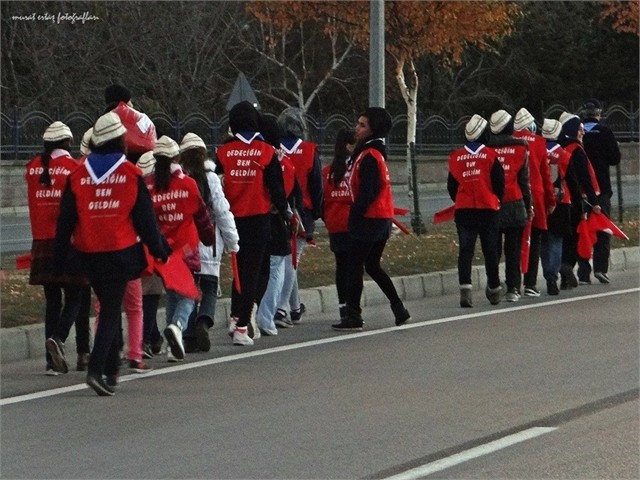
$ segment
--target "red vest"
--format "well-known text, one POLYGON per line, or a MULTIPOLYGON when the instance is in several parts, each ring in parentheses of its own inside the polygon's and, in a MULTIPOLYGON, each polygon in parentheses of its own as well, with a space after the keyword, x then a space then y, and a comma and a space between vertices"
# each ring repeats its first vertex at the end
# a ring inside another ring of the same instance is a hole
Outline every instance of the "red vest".
POLYGON ((129 152, 141 154, 154 149, 156 142, 156 130, 154 125, 146 114, 137 111, 124 102, 120 102, 113 111, 118 115, 123 125, 126 129, 125 138, 125 142, 129 152))
POLYGON ((351 194, 349 190, 349 185, 346 177, 342 179, 338 187, 334 186, 333 182, 330 181, 330 170, 331 166, 327 165, 323 170, 324 202, 323 217, 328 233, 341 233, 348 232, 348 220, 350 208, 352 204, 351 194))
POLYGON ((359 170, 362 159, 367 155, 374 157, 378 165, 378 169, 380 177, 380 192, 376 198, 363 215, 368 218, 385 218, 390 219, 394 217, 394 211, 390 177, 387 165, 383 156, 377 149, 369 148, 363 151, 356 159, 353 164, 352 172, 349 178, 349 186, 354 204, 359 195, 360 183, 360 179, 359 170))
POLYGON ((497 157, 495 151, 482 145, 476 151, 472 151, 466 146, 451 153, 449 160, 449 170, 451 174, 458 183, 458 187, 455 202, 455 209, 484 209, 499 210, 500 202, 497 196, 493 191, 491 181, 491 170, 497 157))
POLYGON ((200 207, 201 202, 200 195, 196 182, 180 170, 173 173, 170 179, 168 190, 158 191, 153 185, 153 174, 146 177, 145 181, 150 188, 150 192, 161 233, 166 237, 174 251, 179 249, 186 245, 192 250, 198 248, 199 238, 194 216, 200 207))
POLYGON ((531 189, 532 201, 534 208, 534 217, 532 221, 532 226, 539 229, 547 230, 546 211, 556 203, 546 151, 546 141, 543 137, 534 134, 526 130, 514 131, 513 137, 527 140, 529 149, 529 174, 531 189))
POLYGON ((561 180, 561 184, 563 191, 563 197, 560 203, 571 204, 571 195, 565 180, 571 155, 558 144, 547 150, 547 154, 550 165, 557 165, 559 175, 561 180))
POLYGON ((527 156, 527 147, 523 145, 509 145, 494 149, 503 168, 505 176, 505 192, 502 200, 504 203, 519 200, 523 198, 523 193, 518 182, 518 174, 525 164, 527 156))
POLYGON ((88 171, 86 162, 79 166, 69 177, 71 188, 76 198, 76 206, 78 214, 78 221, 72 237, 74 246, 80 251, 90 253, 115 251, 130 247, 139 241, 130 215, 137 197, 140 170, 123 155, 110 175, 98 184, 94 182, 88 171))
POLYGON ((49 169, 52 185, 48 186, 41 184, 39 180, 43 170, 43 164, 39 155, 27 163, 25 172, 32 237, 35 241, 55 238, 57 220, 60 212, 60 201, 66 184, 67 178, 80 164, 64 150, 54 150, 55 158, 50 158, 49 169))
POLYGON ((308 186, 308 177, 313 168, 317 147, 315 143, 306 141, 302 141, 290 151, 283 149, 292 160, 295 167, 295 175, 302 192, 303 204, 307 210, 312 210, 313 208, 308 186))
MULTIPOLYGON (((596 195, 600 195, 600 189, 591 161, 587 161, 587 166, 592 185, 596 195)), ((569 153, 570 157, 572 156, 574 151, 578 149, 582 150, 586 158, 588 159, 586 152, 583 147, 583 146, 578 143, 571 143, 564 149, 569 153)))
POLYGON ((289 197, 294 188, 296 179, 295 172, 295 168, 291 158, 285 155, 280 159, 280 164, 282 171, 285 194, 285 197, 289 197))
POLYGON ((275 152, 274 148, 263 141, 257 140, 247 144, 239 140, 234 140, 219 146, 216 155, 224 170, 224 193, 229 202, 231 211, 235 217, 245 217, 268 213, 271 208, 270 195, 264 181, 264 170, 271 161, 275 152))

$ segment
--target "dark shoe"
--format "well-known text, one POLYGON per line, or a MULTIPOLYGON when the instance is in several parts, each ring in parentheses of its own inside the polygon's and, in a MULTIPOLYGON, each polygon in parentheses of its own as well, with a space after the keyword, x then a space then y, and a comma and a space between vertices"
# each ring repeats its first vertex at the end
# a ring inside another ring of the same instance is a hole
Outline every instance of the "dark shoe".
POLYGON ((469 308, 473 307, 471 286, 467 287, 460 288, 460 306, 463 308, 469 308))
POLYGON ((411 318, 411 316, 407 310, 404 306, 402 302, 390 305, 393 313, 394 313, 395 319, 395 325, 400 326, 408 322, 411 318))
POLYGON ((557 282, 553 280, 547 280, 547 291, 548 295, 555 296, 559 295, 559 290, 557 284, 557 282))
POLYGON ((610 282, 610 280, 607 273, 601 272, 596 272, 595 271, 594 276, 600 283, 605 284, 609 284, 610 282))
POLYGON ((540 295, 540 291, 534 286, 525 286, 524 291, 524 296, 527 297, 539 297, 540 295))
POLYGON ((106 384, 101 375, 97 375, 92 373, 88 373, 86 379, 86 384, 90 387, 100 396, 113 396, 115 392, 111 387, 106 384))
POLYGON ((52 365, 54 369, 60 373, 68 374, 68 368, 64 354, 64 344, 57 338, 52 337, 46 340, 46 348, 52 359, 52 365))
POLYGON ((205 352, 210 352, 211 344, 208 332, 208 327, 206 321, 203 319, 198 319, 196 323, 195 330, 196 341, 197 347, 200 351, 205 352))
POLYGON ((152 346, 150 344, 146 343, 147 344, 143 344, 142 355, 144 359, 150 359, 154 357, 154 354, 152 350, 152 346))
POLYGON ((300 306, 298 310, 291 310, 290 315, 291 323, 295 325, 300 324, 302 315, 306 312, 306 307, 304 303, 300 303, 300 306))
POLYGON ((149 372, 150 371, 154 369, 150 366, 141 361, 133 360, 129 360, 128 363, 129 370, 134 373, 140 373, 140 374, 149 372))
POLYGON ((277 328, 291 328, 294 326, 291 320, 288 319, 286 311, 279 309, 278 309, 274 317, 274 322, 277 328))
POLYGON ((492 305, 496 305, 500 303, 501 301, 501 294, 502 290, 501 286, 500 286, 493 288, 489 288, 489 286, 487 286, 485 292, 486 297, 492 305))
POLYGON ((159 338, 151 343, 151 351, 153 355, 157 355, 161 353, 162 351, 163 341, 162 337, 159 337, 159 338))
POLYGON ((562 264, 560 268, 561 280, 561 288, 566 290, 578 287, 578 280, 575 275, 572 268, 566 264, 562 264))
POLYGON ((331 325, 333 330, 340 331, 362 331, 364 322, 360 314, 355 312, 350 312, 348 311, 347 315, 341 319, 340 323, 331 325))
POLYGON ((79 371, 86 371, 88 367, 90 357, 89 353, 78 353, 77 360, 76 370, 79 371))
POLYGON ((186 353, 195 353, 200 351, 197 345, 196 339, 195 337, 187 336, 183 336, 183 344, 185 352, 186 353))
POLYGON ((112 375, 106 375, 105 378, 105 382, 107 386, 108 386, 115 391, 114 389, 118 386, 118 376, 119 375, 116 374, 112 375))
POLYGON ((592 283, 590 278, 584 277, 583 278, 579 278, 578 282, 580 286, 581 285, 589 285, 592 283))

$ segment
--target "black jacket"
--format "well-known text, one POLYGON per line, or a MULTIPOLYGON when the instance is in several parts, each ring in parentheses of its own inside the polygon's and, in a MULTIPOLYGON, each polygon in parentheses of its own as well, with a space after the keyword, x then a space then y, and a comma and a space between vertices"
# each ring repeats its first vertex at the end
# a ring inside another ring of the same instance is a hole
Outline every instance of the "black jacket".
POLYGON ((610 178, 609 167, 620 164, 621 156, 619 146, 611 129, 606 126, 599 123, 597 119, 593 118, 587 118, 582 121, 585 127, 585 134, 583 140, 583 144, 588 157, 594 169, 600 189, 601 195, 610 196, 612 192, 610 178))

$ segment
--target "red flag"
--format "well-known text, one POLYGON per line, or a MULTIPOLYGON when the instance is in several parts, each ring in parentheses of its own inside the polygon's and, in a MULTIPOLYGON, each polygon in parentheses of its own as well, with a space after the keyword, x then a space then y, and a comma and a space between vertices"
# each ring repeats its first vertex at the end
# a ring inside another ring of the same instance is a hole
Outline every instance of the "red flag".
POLYGON ((450 221, 454 219, 455 209, 455 204, 454 204, 446 208, 435 213, 433 217, 432 223, 435 224, 446 222, 446 221, 450 221))
POLYGON ((394 207, 394 215, 397 215, 402 216, 406 215, 411 211, 408 209, 394 207))
POLYGON ((191 271, 183 259, 183 251, 179 249, 171 253, 166 263, 162 263, 158 261, 153 260, 153 269, 162 279, 166 290, 172 290, 185 297, 196 300, 200 300, 200 293, 195 283, 193 275, 191 271))
POLYGON ((26 253, 15 257, 16 270, 30 269, 32 256, 30 252, 26 253))
POLYGON ((527 273, 528 269, 530 249, 530 242, 532 222, 528 220, 523 230, 521 242, 521 270, 522 274, 527 273))
POLYGON ((629 238, 624 232, 607 217, 607 215, 601 212, 600 213, 592 212, 589 216, 587 220, 588 226, 589 224, 589 229, 595 232, 602 231, 608 234, 616 237, 621 239, 628 240, 629 238))
POLYGON ((231 263, 233 275, 234 285, 238 293, 241 293, 241 286, 238 266, 237 259, 237 252, 231 252, 231 263))
POLYGON ((578 256, 584 259, 591 259, 593 246, 597 240, 596 231, 592 230, 590 227, 587 219, 581 219, 577 227, 578 242, 577 243, 577 252, 578 256))
POLYGON ((408 235, 411 233, 410 232, 409 228, 396 219, 394 218, 390 219, 392 220, 393 224, 397 226, 403 233, 408 235))

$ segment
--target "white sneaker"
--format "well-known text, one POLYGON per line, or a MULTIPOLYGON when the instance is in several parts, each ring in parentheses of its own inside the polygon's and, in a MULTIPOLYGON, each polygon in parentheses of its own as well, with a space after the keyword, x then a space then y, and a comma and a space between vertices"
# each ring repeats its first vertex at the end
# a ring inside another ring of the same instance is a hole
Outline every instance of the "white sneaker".
POLYGON ((165 337, 169 345, 169 349, 175 358, 179 360, 184 360, 185 356, 185 352, 183 343, 182 338, 182 333, 181 329, 178 325, 170 324, 165 328, 164 333, 165 337))
POLYGON ((249 336, 247 331, 247 327, 236 327, 236 328, 233 334, 233 344, 241 346, 248 346, 255 345, 253 341, 249 336))
POLYGON ((237 317, 230 317, 228 321, 228 333, 232 338, 235 332, 238 319, 237 317))

